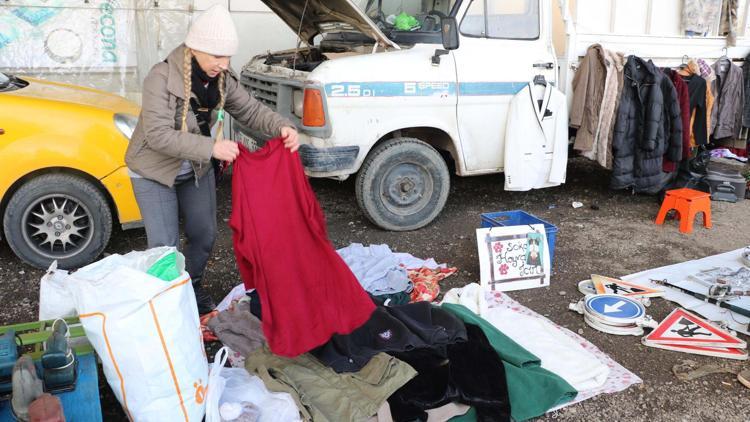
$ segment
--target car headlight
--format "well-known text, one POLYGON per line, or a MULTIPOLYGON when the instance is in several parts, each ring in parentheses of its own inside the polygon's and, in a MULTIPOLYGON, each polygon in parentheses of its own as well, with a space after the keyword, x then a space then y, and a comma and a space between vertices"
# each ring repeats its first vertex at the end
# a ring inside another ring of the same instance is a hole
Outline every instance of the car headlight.
POLYGON ((118 130, 130 141, 138 121, 138 117, 133 115, 121 113, 116 113, 114 116, 114 123, 118 130))
POLYGON ((293 99, 292 103, 293 107, 293 113, 299 118, 303 118, 303 98, 304 98, 302 90, 293 90, 293 99))

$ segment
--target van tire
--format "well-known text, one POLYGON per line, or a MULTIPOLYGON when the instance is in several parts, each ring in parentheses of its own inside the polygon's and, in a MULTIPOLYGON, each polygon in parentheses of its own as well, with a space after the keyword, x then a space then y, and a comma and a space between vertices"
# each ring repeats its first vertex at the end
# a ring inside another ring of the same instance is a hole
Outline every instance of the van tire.
POLYGON ((355 188, 358 205, 369 220, 381 228, 392 231, 403 231, 416 230, 429 224, 439 215, 446 203, 450 186, 450 176, 447 165, 438 151, 426 143, 414 138, 395 138, 386 141, 374 148, 368 155, 358 173, 355 188))
POLYGON ((13 252, 26 263, 37 268, 46 269, 54 260, 58 260, 58 267, 62 269, 75 269, 93 262, 103 251, 110 239, 113 224, 111 211, 106 199, 100 190, 90 182, 77 176, 57 173, 39 176, 25 183, 13 194, 4 212, 3 226, 6 239, 13 252), (66 246, 64 251, 62 245, 66 246))

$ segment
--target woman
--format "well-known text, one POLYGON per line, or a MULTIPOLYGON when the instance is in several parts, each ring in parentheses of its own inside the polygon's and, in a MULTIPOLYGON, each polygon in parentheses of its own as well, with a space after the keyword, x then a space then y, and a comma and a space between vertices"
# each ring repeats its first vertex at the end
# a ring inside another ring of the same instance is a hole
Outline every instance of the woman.
POLYGON ((250 97, 229 68, 230 57, 238 51, 238 37, 229 12, 222 6, 213 6, 193 21, 183 45, 172 51, 164 62, 156 64, 145 78, 141 114, 125 156, 136 197, 146 230, 149 248, 160 246, 179 246, 179 216, 184 219, 186 271, 191 275, 200 314, 210 312, 214 307, 212 299, 201 287, 204 271, 213 247, 217 230, 216 219, 215 174, 212 170, 211 159, 231 163, 240 154, 236 142, 221 139, 213 140, 210 132, 220 110, 224 110, 243 125, 269 135, 283 138, 284 145, 293 152, 298 149, 298 135, 292 123, 250 97))

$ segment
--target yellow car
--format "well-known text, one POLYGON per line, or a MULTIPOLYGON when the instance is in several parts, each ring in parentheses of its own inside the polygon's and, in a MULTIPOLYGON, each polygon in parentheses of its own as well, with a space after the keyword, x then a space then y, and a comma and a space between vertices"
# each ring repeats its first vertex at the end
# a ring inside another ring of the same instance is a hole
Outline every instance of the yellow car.
POLYGON ((28 78, 20 78, 0 73, 0 214, 2 218, 4 238, 18 257, 36 267, 45 268, 56 259, 60 268, 77 268, 93 261, 102 253, 109 240, 113 225, 116 221, 124 228, 139 227, 141 218, 124 161, 127 143, 135 127, 139 110, 135 104, 115 95, 92 89, 28 78))

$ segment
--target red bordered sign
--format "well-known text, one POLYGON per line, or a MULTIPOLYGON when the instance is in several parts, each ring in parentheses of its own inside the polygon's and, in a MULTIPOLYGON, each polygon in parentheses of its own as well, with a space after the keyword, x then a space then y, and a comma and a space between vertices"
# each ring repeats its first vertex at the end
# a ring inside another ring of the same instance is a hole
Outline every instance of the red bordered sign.
POLYGON ((700 347, 716 347, 745 349, 747 346, 746 342, 705 320, 679 307, 671 313, 648 335, 644 338, 644 342, 652 344, 671 345, 688 345, 700 347))

